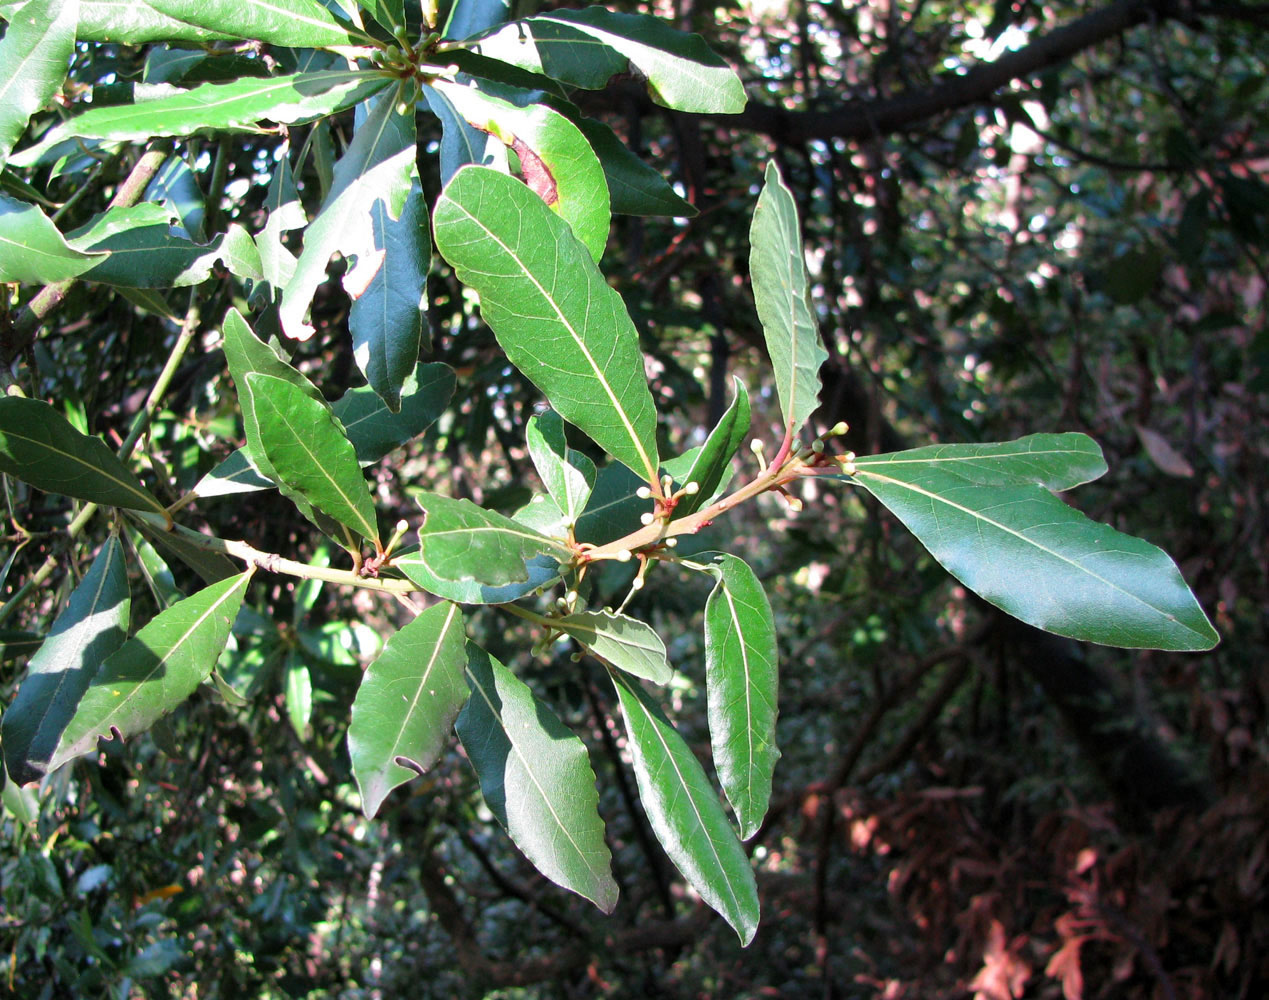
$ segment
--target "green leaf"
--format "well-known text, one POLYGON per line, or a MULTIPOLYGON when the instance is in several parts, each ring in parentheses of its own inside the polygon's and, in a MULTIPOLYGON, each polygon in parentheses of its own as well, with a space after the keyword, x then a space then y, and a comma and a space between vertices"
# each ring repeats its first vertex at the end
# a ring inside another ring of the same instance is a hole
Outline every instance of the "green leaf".
POLYGON ((626 721, 639 793, 654 831, 669 856, 701 898, 729 922, 745 946, 751 941, 759 922, 759 903, 756 884, 749 862, 700 763, 654 701, 638 682, 616 673, 613 677, 626 721))
POLYGON ((31 115, 47 106, 62 85, 74 50, 75 32, 79 11, 78 0, 31 0, 10 16, 4 37, 0 41, 0 168, 4 165, 12 148, 25 131, 31 115))
POLYGON ((340 421, 356 452, 359 463, 365 465, 375 462, 423 432, 445 411, 453 394, 456 383, 454 370, 442 363, 418 363, 402 385, 400 410, 391 412, 380 396, 369 387, 350 390, 333 405, 333 412, 340 421))
POLYGON ((553 620, 551 624, 576 639, 590 654, 626 672, 659 684, 668 683, 673 675, 663 642, 652 627, 644 622, 621 614, 600 610, 578 612, 553 620))
POLYGON ((442 34, 445 39, 459 39, 466 38, 478 32, 486 30, 506 20, 512 10, 511 0, 455 0, 449 12, 442 34))
POLYGON ((45 638, 42 634, 25 630, 15 629, 0 629, 0 663, 6 663, 27 656, 31 656, 38 652, 43 643, 45 638))
POLYGON ((379 538, 373 501, 352 446, 328 408, 310 397, 289 381, 261 373, 247 374, 263 452, 278 476, 279 490, 290 498, 299 498, 378 546, 379 538))
POLYGON ((564 219, 597 262, 602 256, 611 223, 609 195, 603 169, 582 132, 564 116, 540 103, 522 107, 469 86, 437 80, 431 87, 446 97, 453 108, 477 129, 492 134, 517 154, 525 183, 557 214, 564 219))
MULTIPOLYGON (((137 45, 152 42, 165 41, 198 43, 229 39, 233 36, 216 31, 189 25, 160 13, 146 0, 79 0, 78 25, 74 33, 80 42, 100 42, 137 45)), ((0 17, 11 22, 27 0, 5 0, 0 6, 0 17)))
POLYGON ((713 52, 699 35, 680 32, 652 16, 616 13, 597 6, 576 10, 562 10, 508 24, 477 40, 471 47, 482 54, 584 89, 602 89, 615 74, 633 73, 645 79, 652 101, 677 110, 701 113, 739 113, 747 103, 742 83, 726 62, 713 52))
POLYGON ((390 84, 381 74, 361 70, 331 70, 268 78, 249 77, 230 82, 206 84, 188 90, 157 84, 153 90, 162 95, 132 103, 90 109, 54 127, 36 144, 12 159, 16 165, 33 165, 46 150, 67 139, 76 138, 115 142, 140 141, 166 136, 187 136, 202 131, 265 132, 258 123, 267 121, 282 125, 297 125, 354 106, 390 84))
POLYGON ((52 222, 37 206, 25 203, 0 194, 0 282, 16 282, 36 284, 47 284, 71 279, 87 271, 101 260, 104 255, 99 253, 85 253, 71 246, 52 222))
POLYGON ((714 760, 723 789, 738 819, 742 838, 747 839, 758 831, 769 804, 774 766, 779 756, 775 733, 778 697, 778 656, 773 616, 764 589, 751 568, 739 557, 723 553, 714 558, 709 568, 718 581, 706 604, 705 629, 708 711, 714 760))
POLYGON ((534 557, 525 563, 525 580, 494 586, 487 585, 473 579, 457 580, 444 579, 436 574, 423 554, 418 551, 395 557, 391 564, 422 589, 438 597, 465 604, 501 604, 513 602, 557 581, 561 575, 558 561, 546 555, 534 557))
POLYGON ((752 219, 750 233, 751 249, 750 270, 756 306, 776 378, 777 389, 787 434, 796 435, 817 407, 820 388, 819 369, 828 356, 821 342, 810 304, 807 275, 796 206, 773 161, 766 168, 765 182, 752 219))
POLYGON ((732 459, 740 447, 750 428, 750 407, 747 391, 739 379, 734 379, 735 395, 733 400, 695 457, 689 470, 683 478, 684 485, 694 482, 699 486, 696 493, 682 495, 672 514, 676 519, 692 513, 711 500, 730 477, 732 459))
POLYGON ((246 449, 242 448, 234 452, 209 472, 197 483, 192 491, 199 498, 212 498, 274 488, 275 484, 255 467, 246 449))
POLYGON ((0 723, 5 765, 13 780, 21 785, 44 776, 59 740, 101 663, 125 642, 131 601, 123 546, 116 535, 111 535, 101 548, 88 572, 75 588, 65 609, 58 615, 48 637, 28 665, 27 676, 0 723))
POLYGON ((142 517, 136 517, 135 521, 142 532, 155 548, 180 561, 192 569, 208 584, 214 584, 235 575, 237 567, 223 555, 209 550, 184 536, 180 527, 175 531, 168 531, 142 517))
POLYGON ((529 563, 542 557, 559 561, 566 561, 573 555, 567 545, 536 533, 500 514, 482 508, 468 500, 447 498, 433 493, 422 492, 415 496, 427 516, 419 531, 420 559, 434 576, 445 581, 474 583, 482 587, 498 588, 506 585, 526 582, 531 578, 529 563))
POLYGON ((80 275, 83 280, 134 288, 170 288, 199 284, 208 278, 215 263, 224 260, 234 273, 257 279, 263 277, 258 250, 245 229, 234 223, 210 244, 195 244, 176 226, 167 209, 156 203, 146 202, 139 205, 109 209, 84 227, 70 235, 70 245, 80 251, 107 254, 80 275))
POLYGON ((482 313, 511 362, 545 394, 556 411, 650 483, 656 483, 658 465, 655 435, 656 413, 645 375, 636 331, 618 294, 609 287, 589 254, 567 226, 520 182, 487 168, 471 166, 461 169, 436 203, 434 223, 437 246, 463 283, 480 293, 482 313))
MULTIPOLYGON (((254 333, 238 311, 231 308, 226 315, 223 325, 224 347, 229 369, 238 391, 246 438, 246 449, 251 463, 276 485, 280 478, 261 443, 256 398, 247 376, 256 372, 284 380, 322 406, 327 406, 321 394, 311 382, 284 360, 274 348, 262 342, 254 333)), ((339 530, 303 496, 297 493, 291 498, 303 515, 328 534, 339 530)))
POLYGON ((208 587, 162 612, 102 663, 63 733, 49 766, 50 772, 74 758, 94 751, 98 738, 124 738, 140 733, 183 702, 209 675, 225 645, 251 575, 250 570, 208 587))
POLYGON ((439 153, 441 185, 447 184, 456 172, 464 165, 484 162, 486 147, 496 139, 472 127, 457 111, 447 97, 429 86, 422 86, 422 93, 428 106, 443 125, 439 153))
POLYGON ((147 491, 129 468, 120 461, 101 439, 80 433, 55 409, 45 402, 14 396, 0 397, 0 470, 41 490, 89 501, 103 505, 164 513, 164 506, 147 491))
POLYGON ((639 497, 637 491, 645 483, 624 465, 613 463, 599 469, 595 484, 586 507, 577 523, 575 537, 577 541, 600 546, 616 540, 639 528, 641 515, 650 509, 649 501, 639 497))
POLYGON ((570 448, 566 444, 563 420, 553 411, 548 410, 529 419, 526 430, 527 445, 533 463, 546 488, 564 516, 567 525, 574 525, 588 502, 596 477, 595 465, 585 455, 570 448))
POLYGON ((364 275, 363 265, 378 256, 369 282, 352 303, 349 319, 355 358, 371 387, 394 413, 400 409, 403 383, 415 371, 421 346, 430 346, 430 335, 424 337, 424 302, 431 255, 428 214, 416 171, 402 204, 392 204, 380 198, 370 208, 371 248, 367 257, 358 259, 358 280, 364 275))
POLYGON ((628 148, 607 125, 593 119, 580 118, 574 120, 601 163, 610 197, 612 213, 637 216, 691 218, 697 214, 696 208, 677 194, 663 176, 628 148))
POLYGON ((390 32, 399 26, 405 26, 407 22, 404 10, 404 0, 358 0, 359 6, 372 15, 375 21, 390 32))
POLYGON ((390 791, 429 769, 444 751, 452 724, 469 695, 464 675, 467 656, 463 616, 457 605, 444 602, 427 609, 393 635, 366 672, 354 700, 348 735, 349 751, 365 814, 373 818, 390 791))
POLYGON ((297 260, 283 242, 282 234, 306 226, 308 221, 300 201, 288 155, 283 155, 276 166, 265 200, 265 207, 269 214, 264 228, 256 235, 255 240, 260 256, 264 279, 275 289, 281 289, 292 278, 297 260))
POLYGON ((295 649, 288 651, 285 661, 283 673, 284 685, 284 697, 288 719, 298 738, 302 740, 306 740, 313 707, 313 686, 310 671, 303 658, 295 649))
POLYGON ((360 46, 370 42, 369 36, 339 21, 319 0, 145 0, 155 10, 186 23, 210 30, 231 32, 234 36, 278 46, 315 48, 360 46))
POLYGON ((869 491, 910 529, 945 569, 981 597, 1025 622, 1060 635, 1114 646, 1190 650, 1210 649, 1219 639, 1170 557, 1156 546, 1092 521, 1051 493, 1100 476, 1105 467, 1096 444, 1080 434, 1038 435, 996 445, 943 445, 858 460, 854 481, 869 491))
POLYGON ((177 586, 170 568, 152 544, 137 530, 129 530, 128 536, 134 550, 141 573, 160 610, 164 609, 182 599, 185 595, 177 586))
POLYGON ((604 825, 598 813, 598 797, 586 747, 525 684, 496 659, 469 642, 466 677, 472 693, 456 723, 457 732, 480 779, 482 794, 490 809, 528 859, 547 878, 595 903, 606 914, 616 906, 618 888, 611 875, 611 857, 604 839, 604 825))
POLYGON ((406 114, 396 113, 397 93, 396 89, 373 100, 368 114, 356 130, 346 152, 335 165, 332 185, 316 218, 305 231, 304 246, 291 279, 282 292, 280 316, 286 334, 302 341, 312 335, 313 328, 303 322, 317 288, 325 282, 327 264, 334 252, 357 261, 344 276, 344 287, 354 295, 366 288, 384 262, 383 247, 376 245, 372 211, 381 199, 389 202, 389 214, 396 217, 417 173, 413 108, 406 114))

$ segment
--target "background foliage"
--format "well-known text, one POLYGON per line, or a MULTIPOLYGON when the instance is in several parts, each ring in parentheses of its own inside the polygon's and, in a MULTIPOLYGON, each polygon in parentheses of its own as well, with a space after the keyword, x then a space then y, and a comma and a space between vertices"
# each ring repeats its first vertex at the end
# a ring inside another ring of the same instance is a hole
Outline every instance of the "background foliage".
MULTIPOLYGON (((275 575, 254 580, 221 675, 148 733, 25 790, 6 782, 1 924, 8 987, 19 996, 166 995, 480 995, 1253 996, 1266 978, 1265 571, 1266 244, 1269 235, 1262 8, 1119 2, 1103 5, 795 4, 650 7, 670 24, 701 32, 741 75, 751 102, 738 116, 667 111, 632 79, 570 96, 656 167, 700 213, 689 220, 615 216, 602 265, 631 310, 652 379, 664 455, 700 438, 733 398, 731 375, 749 387, 755 428, 779 425, 778 395, 750 296, 748 226, 768 156, 778 163, 800 209, 817 321, 830 349, 815 424, 851 423, 848 443, 862 455, 924 443, 1009 440, 1038 429, 1088 432, 1103 445, 1111 473, 1077 495, 1087 514, 1167 548, 1224 639, 1202 656, 1077 646, 1016 624, 966 593, 872 500, 811 483, 802 515, 771 494, 719 526, 767 585, 783 664, 776 791, 750 850, 766 918, 748 950, 676 881, 637 803, 611 693, 580 678, 565 654, 529 666, 534 686, 590 745, 622 903, 609 918, 536 876, 481 799, 477 774, 452 751, 371 820, 360 811, 345 735, 361 671, 407 614, 387 600, 275 575)), ((293 198, 311 215, 340 183, 333 165, 354 136, 351 109, 324 127, 290 129, 291 150, 309 147, 296 177, 279 167, 276 133, 138 142, 50 177, 46 167, 11 166, 3 176, 10 198, 47 197, 67 233, 101 210, 149 156, 145 200, 170 207, 203 250, 173 265, 193 296, 83 281, 64 287, 37 338, 21 319, 36 288, 16 289, 3 330, 8 379, 57 404, 72 426, 123 441, 182 324, 194 341, 138 454, 148 483, 171 503, 244 440, 217 324, 248 292, 236 277, 234 230, 286 232, 293 198)), ((449 268, 426 274, 431 354, 458 372, 456 405, 373 475, 374 503, 390 520, 417 515, 409 487, 419 483, 508 513, 526 500, 533 475, 524 436, 540 395, 507 361, 449 268)), ((67 547, 65 499, 10 484, 6 599, 53 554, 49 581, 8 613, 0 677, 9 706, 30 654, 106 535, 67 547)), ((55 101, 34 104, 30 136, 87 96, 105 109, 139 83, 242 77, 272 51, 212 42, 216 57, 181 66, 186 49, 79 41, 55 101)), ((701 618, 713 581, 660 575, 629 606, 669 638, 674 717, 693 747, 708 748, 701 618)), ((333 397, 362 382, 346 297, 332 281, 317 289, 296 366, 333 397)), ((256 547, 312 563, 338 559, 273 491, 196 502, 194 516, 222 519, 226 502, 256 547)), ((126 580, 137 624, 203 585, 160 541, 126 531, 142 573, 126 580)), ((523 657, 518 630, 481 617, 474 636, 503 663, 523 657)), ((437 117, 417 115, 417 148, 446 157, 437 117)), ((429 207, 441 190, 433 156, 416 181, 429 207)), ((60 5, 30 2, 36 28, 60 5)))

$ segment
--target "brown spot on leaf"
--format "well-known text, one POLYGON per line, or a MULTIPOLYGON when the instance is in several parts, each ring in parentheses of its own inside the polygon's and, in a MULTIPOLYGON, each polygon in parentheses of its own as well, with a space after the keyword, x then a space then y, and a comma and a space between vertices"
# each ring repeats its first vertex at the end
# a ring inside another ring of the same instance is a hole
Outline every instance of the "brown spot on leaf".
POLYGON ((553 206, 559 199, 556 182, 543 160, 521 139, 517 137, 512 143, 511 147, 520 160, 522 176, 526 184, 549 206, 553 206))

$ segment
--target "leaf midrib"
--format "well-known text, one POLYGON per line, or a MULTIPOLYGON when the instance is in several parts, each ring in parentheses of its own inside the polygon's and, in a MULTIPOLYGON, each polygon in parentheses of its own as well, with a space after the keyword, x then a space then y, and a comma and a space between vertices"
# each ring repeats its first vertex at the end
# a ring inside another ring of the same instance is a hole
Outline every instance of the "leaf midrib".
MULTIPOLYGON (((592 369, 595 378, 603 388, 620 420, 644 467, 644 474, 649 482, 657 483, 656 472, 630 419, 583 339, 546 289, 525 264, 519 255, 463 205, 451 198, 447 198, 451 203, 478 227, 506 253, 549 305, 592 369)), ((589 293, 587 298, 589 310, 590 298, 589 293)))
POLYGON ((857 478, 870 476, 908 490, 963 513, 1023 542, 1103 584, 1110 589, 1148 608, 1169 622, 1179 625, 1195 635, 1202 635, 1180 619, 1110 580, 1064 555, 1060 552, 1043 545, 1020 532, 969 508, 965 507, 937 494, 910 483, 872 472, 857 470, 857 478))

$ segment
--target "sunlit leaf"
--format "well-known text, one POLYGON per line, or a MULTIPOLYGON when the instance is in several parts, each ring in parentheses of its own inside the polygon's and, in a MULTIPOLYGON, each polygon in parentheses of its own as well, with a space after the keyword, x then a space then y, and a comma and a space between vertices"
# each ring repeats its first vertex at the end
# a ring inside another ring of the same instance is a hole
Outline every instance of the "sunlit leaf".
POLYGON ((718 553, 708 564, 718 581, 706 604, 705 629, 708 712, 714 761, 723 789, 737 816, 743 838, 748 839, 758 831, 770 800, 773 770, 779 755, 775 735, 778 695, 778 657, 774 620, 764 589, 750 567, 738 556, 718 553))
MULTIPOLYGON (((209 42, 234 37, 222 32, 187 24, 155 10, 148 0, 78 0, 78 22, 74 33, 80 42, 101 42, 136 45, 160 41, 183 42, 209 42)), ((28 0, 4 0, 0 5, 0 18, 10 21, 28 0)))
POLYGON ((61 736, 101 663, 124 643, 129 622, 130 594, 123 547, 117 535, 111 535, 101 548, 88 571, 72 593, 65 609, 58 615, 47 638, 28 665, 26 677, 0 723, 5 766, 14 781, 20 784, 40 779, 46 771, 61 736))
POLYGON ((420 493, 415 496, 427 516, 419 531, 420 559, 434 576, 444 581, 473 583, 483 587, 497 588, 531 580, 530 563, 545 560, 563 561, 571 557, 571 550, 559 541, 542 536, 508 518, 463 499, 453 499, 430 493, 420 493))
POLYGON ((300 497, 303 501, 376 544, 379 538, 373 501, 352 446, 328 408, 288 381, 261 373, 250 373, 245 380, 250 385, 262 450, 278 476, 279 488, 289 498, 300 497))
POLYGON ((372 212, 377 202, 388 201, 390 214, 395 203, 397 216, 415 174, 416 147, 413 108, 406 114, 396 113, 397 95, 395 90, 375 98, 343 156, 336 163, 331 187, 316 218, 305 231, 304 246, 290 282, 283 289, 280 316, 286 335, 305 341, 314 331, 304 320, 317 288, 325 281, 328 262, 335 252, 356 260, 344 277, 344 286, 354 295, 366 287, 383 263, 382 246, 376 246, 372 212))
POLYGON ((49 218, 37 207, 0 194, 0 281, 39 284, 59 282, 78 276, 103 260, 103 253, 86 253, 71 246, 49 218))
POLYGON ((188 136, 200 131, 261 132, 262 121, 288 125, 300 124, 350 107, 388 86, 391 81, 377 73, 359 70, 331 70, 268 78, 249 77, 226 83, 203 84, 188 90, 156 84, 157 96, 134 103, 91 108, 54 127, 36 144, 13 158, 14 164, 33 165, 45 151, 68 138, 93 139, 112 142, 141 141, 164 136, 188 136))
POLYGON ((750 269, 756 306, 776 378, 776 385, 787 434, 794 435, 802 428, 818 405, 820 367, 828 356, 820 338, 809 300, 808 279, 796 206, 773 161, 766 168, 765 182, 752 219, 750 231, 750 269))
POLYGON ((74 47, 79 10, 78 0, 31 0, 8 17, 8 25, 0 45, 0 168, 4 165, 11 150, 26 129, 30 116, 48 105, 63 83, 74 47))
POLYGON ((164 506, 146 490, 135 475, 99 438, 83 434, 72 426, 55 408, 44 402, 15 396, 0 397, 0 471, 19 479, 43 491, 56 493, 104 505, 164 513, 164 506))
POLYGON ((448 99, 451 106, 475 128, 493 135, 516 153, 525 183, 557 214, 566 221, 597 262, 602 257, 610 226, 609 196, 603 168, 580 129, 557 111, 536 103, 521 107, 468 86, 437 80, 431 87, 448 99))
POLYGON ((1172 560, 1158 547, 1088 519, 1050 492, 1070 488, 1099 475, 1106 469, 1097 445, 1082 434, 1034 435, 1014 442, 989 445, 942 445, 859 459, 854 479, 902 520, 946 570, 980 596, 1027 623, 1061 635, 1115 646, 1192 650, 1212 648, 1219 639, 1172 560))
POLYGON ((654 629, 645 622, 624 615, 602 610, 575 612, 552 621, 552 625, 570 635, 592 655, 626 672, 659 684, 667 683, 671 679, 673 672, 667 658, 664 644, 654 629))
POLYGON ((490 169, 475 166, 462 168, 437 201, 434 224, 437 245, 462 282, 480 293, 481 311, 512 363, 545 394, 556 411, 620 461, 653 483, 657 477, 656 412, 646 380, 637 333, 618 294, 609 287, 584 247, 565 224, 520 182, 490 169))
POLYGON ((649 15, 617 13, 596 5, 580 10, 561 10, 501 26, 491 34, 474 40, 474 48, 483 54, 575 86, 590 89, 603 88, 613 76, 634 72, 644 79, 650 96, 658 104, 684 111, 704 113, 739 113, 747 103, 742 83, 726 62, 713 52, 699 35, 684 33, 649 15))
POLYGON ((349 751, 365 814, 373 817, 390 791, 431 767, 449 742, 451 725, 469 694, 464 674, 467 659, 463 617, 459 607, 445 601, 427 609, 393 635, 366 671, 354 701, 348 735, 349 751))
POLYGON ((688 472, 682 477, 683 484, 697 483, 697 493, 682 495, 672 515, 677 518, 694 512, 711 499, 730 477, 732 459, 742 444, 750 426, 750 406, 747 391, 739 379, 734 379, 735 397, 695 457, 688 472))
POLYGON ((313 683, 309 669, 302 656, 295 649, 288 651, 283 668, 283 688, 287 717, 297 736, 302 740, 307 739, 309 726, 313 709, 313 683))
POLYGON ((640 683, 618 673, 613 675, 626 723, 640 797, 657 838, 680 871, 705 902, 721 914, 736 931, 743 946, 748 944, 756 931, 759 919, 759 903, 756 884, 748 859, 699 761, 640 683))
POLYGON ((225 645, 251 575, 249 571, 208 587, 162 612, 101 664, 65 728, 49 766, 50 771, 74 758, 95 750, 98 738, 125 738, 144 731, 162 716, 176 708, 208 677, 225 645))
POLYGON ((529 419, 526 429, 526 439, 531 458, 545 486, 569 524, 575 524, 587 503, 596 478, 596 468, 588 457, 566 445, 563 420, 553 411, 548 410, 529 419))
POLYGON ((320 48, 364 45, 370 40, 362 32, 342 23, 318 0, 145 0, 151 7, 180 21, 210 30, 231 32, 234 36, 279 46, 320 48))
POLYGON ((469 643, 466 677, 472 693, 458 718, 455 728, 479 777, 483 796, 490 810, 537 869, 549 879, 589 899, 607 914, 616 906, 618 890, 610 872, 611 857, 604 839, 604 825, 598 814, 598 797, 586 747, 522 681, 484 650, 469 643))

